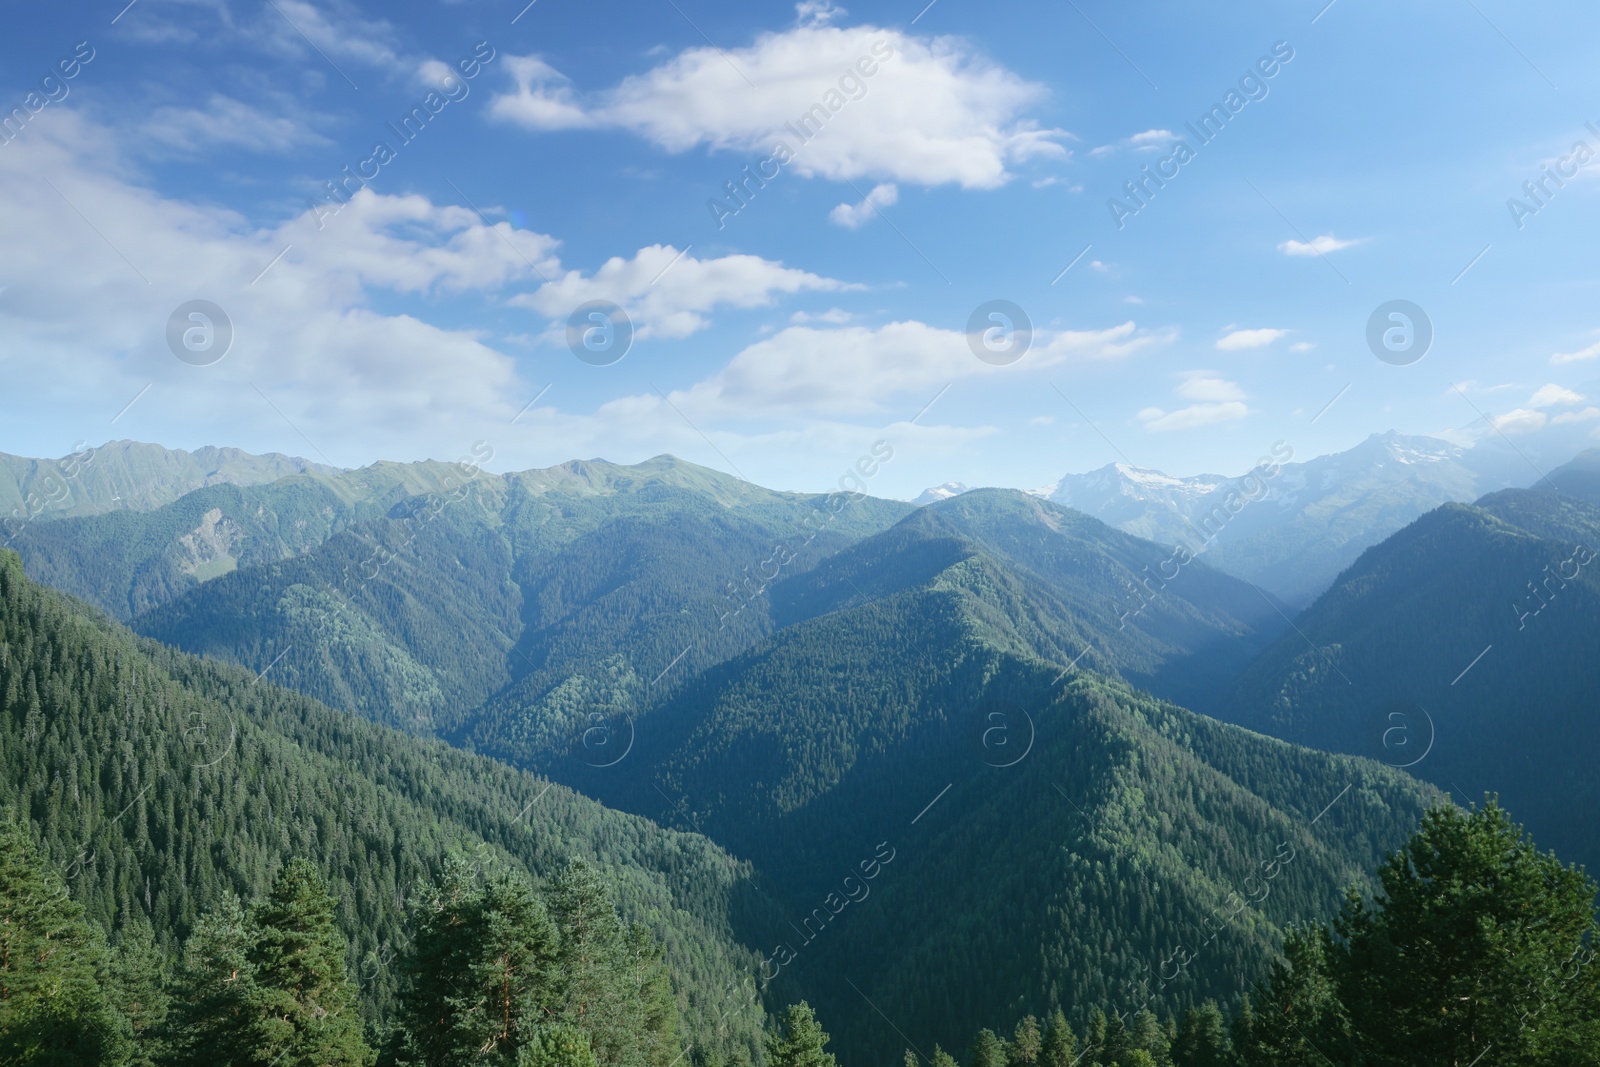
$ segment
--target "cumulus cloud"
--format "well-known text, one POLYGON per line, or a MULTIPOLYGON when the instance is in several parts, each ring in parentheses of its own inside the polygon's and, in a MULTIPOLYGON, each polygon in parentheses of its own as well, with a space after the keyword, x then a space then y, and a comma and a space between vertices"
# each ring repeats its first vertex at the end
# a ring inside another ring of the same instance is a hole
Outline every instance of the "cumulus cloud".
POLYGON ((898 189, 893 183, 883 183, 874 187, 860 203, 841 203, 830 212, 829 219, 834 223, 849 229, 857 229, 876 216, 880 207, 894 206, 898 199, 898 189))
POLYGON ((516 88, 493 99, 491 115, 536 131, 598 126, 630 131, 673 153, 701 147, 765 159, 781 139, 794 154, 789 168, 803 175, 839 180, 869 177, 923 185, 955 184, 965 188, 992 188, 1009 180, 1015 165, 1037 157, 1064 157, 1063 131, 1039 128, 1025 113, 1043 97, 1045 90, 976 53, 956 38, 923 38, 877 26, 836 27, 807 6, 800 26, 762 35, 749 47, 724 50, 708 47, 687 49, 650 70, 602 90, 580 94, 563 74, 537 56, 507 58, 516 88))
POLYGON ((564 319, 573 309, 590 300, 606 299, 624 308, 633 319, 639 337, 683 338, 708 326, 707 313, 717 306, 748 308, 770 305, 778 295, 814 291, 842 291, 851 285, 747 254, 700 260, 670 246, 656 245, 639 250, 632 258, 612 257, 590 276, 572 269, 532 292, 514 297, 510 304, 533 308, 552 319, 564 319))
POLYGON ((1316 236, 1309 243, 1291 239, 1280 243, 1277 247, 1282 254, 1293 256, 1317 256, 1355 246, 1365 242, 1365 238, 1345 240, 1329 234, 1316 236))
POLYGON ((1550 422, 1555 425, 1568 424, 1590 421, 1600 417, 1600 407, 1590 406, 1580 411, 1563 413, 1555 416, 1550 422))
POLYGON ((1227 351, 1246 350, 1266 346, 1291 332, 1285 329, 1259 328, 1257 329, 1236 329, 1231 331, 1216 342, 1216 348, 1227 351))

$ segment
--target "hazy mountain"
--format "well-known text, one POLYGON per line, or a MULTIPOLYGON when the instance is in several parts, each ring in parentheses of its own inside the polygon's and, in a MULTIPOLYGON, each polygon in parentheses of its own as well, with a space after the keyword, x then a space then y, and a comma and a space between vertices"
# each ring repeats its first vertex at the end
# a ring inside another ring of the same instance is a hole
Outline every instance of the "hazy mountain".
POLYGON ((1508 490, 1489 495, 1474 505, 1450 504, 1434 510, 1369 550, 1244 672, 1232 693, 1207 711, 1293 742, 1382 758, 1438 785, 1469 795, 1495 789, 1541 840, 1574 860, 1600 866, 1600 832, 1592 818, 1573 816, 1600 806, 1600 785, 1592 770, 1600 755, 1600 731, 1594 715, 1595 692, 1600 692, 1600 665, 1594 654, 1600 618, 1600 505, 1541 490, 1508 490))
POLYGON ((1256 468, 1263 476, 1173 478, 1157 472, 1115 464, 1087 474, 1068 476, 1038 492, 1138 535, 1203 551, 1211 565, 1252 582, 1292 604, 1304 604, 1326 588, 1362 551, 1443 502, 1470 501, 1496 489, 1530 484, 1537 476, 1513 451, 1493 440, 1468 448, 1437 439, 1389 433, 1373 436, 1351 450, 1300 461, 1290 459, 1294 449, 1280 441, 1256 468))

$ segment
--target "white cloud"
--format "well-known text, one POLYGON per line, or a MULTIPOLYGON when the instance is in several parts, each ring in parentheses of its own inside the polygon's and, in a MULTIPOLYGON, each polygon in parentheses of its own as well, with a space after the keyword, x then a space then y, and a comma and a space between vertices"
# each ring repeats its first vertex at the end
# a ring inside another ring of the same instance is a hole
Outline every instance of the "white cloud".
POLYGON ((1136 416, 1146 430, 1153 432, 1175 431, 1243 419, 1251 413, 1244 401, 1247 396, 1237 383, 1220 378, 1208 371, 1188 371, 1174 390, 1180 397, 1198 402, 1172 411, 1152 406, 1140 410, 1136 416))
POLYGON ((222 94, 213 93, 202 107, 165 106, 154 109, 143 125, 144 134, 162 146, 186 153, 209 152, 221 147, 237 147, 256 152, 277 153, 304 146, 330 144, 329 140, 313 131, 303 120, 271 115, 258 108, 222 94))
MULTIPOLYGON (((770 422, 775 416, 823 418, 854 417, 891 411, 910 404, 907 415, 915 412, 915 398, 927 399, 954 380, 987 375, 1017 374, 1022 367, 1034 369, 1075 362, 1121 359, 1174 338, 1172 332, 1141 330, 1132 322, 1099 330, 1035 331, 1033 347, 1014 368, 992 366, 975 358, 963 330, 938 328, 915 320, 893 322, 877 327, 855 326, 831 329, 792 325, 741 350, 726 366, 696 384, 669 394, 673 405, 692 421, 770 422)), ((603 406, 595 416, 607 420, 644 418, 665 403, 653 393, 622 398, 603 406)))
POLYGON ((1188 373, 1175 390, 1180 396, 1193 400, 1211 402, 1223 402, 1236 401, 1245 399, 1245 394, 1238 384, 1210 375, 1209 372, 1198 371, 1188 373))
POLYGON ((1251 349, 1265 346, 1290 333, 1285 329, 1261 328, 1257 329, 1234 329, 1216 342, 1216 347, 1221 350, 1228 351, 1251 349))
POLYGON ((1141 410, 1137 417, 1149 432, 1162 432, 1189 429, 1243 419, 1250 413, 1246 403, 1235 401, 1197 404, 1169 412, 1153 407, 1141 410))
POLYGON ((852 313, 836 307, 820 313, 810 313, 803 311, 796 311, 790 317, 790 323, 801 325, 816 322, 832 325, 841 325, 849 322, 855 317, 852 313))
POLYGON ((1600 342, 1596 342, 1582 349, 1567 353, 1555 353, 1550 358, 1550 364, 1559 365, 1590 360, 1600 357, 1600 342))
POLYGON ((1280 243, 1277 247, 1281 253, 1292 256, 1315 256, 1337 251, 1364 243, 1366 238, 1342 240, 1330 234, 1320 235, 1307 242, 1291 239, 1280 243))
POLYGON ((1090 155, 1097 158, 1113 154, 1120 149, 1127 149, 1138 152, 1157 152, 1178 140, 1177 136, 1167 129, 1148 129, 1124 139, 1110 144, 1098 146, 1090 150, 1090 155))
POLYGON ((852 286, 751 255, 732 255, 703 261, 669 246, 655 245, 640 250, 633 258, 612 257, 590 276, 574 269, 533 291, 511 299, 511 305, 530 307, 555 320, 563 320, 579 305, 594 299, 608 300, 624 308, 632 318, 639 337, 683 338, 709 325, 706 314, 717 306, 752 308, 771 304, 777 295, 813 291, 842 291, 852 286))
POLYGON ((319 8, 306 0, 275 0, 272 10, 262 10, 262 24, 267 36, 281 51, 304 54, 307 43, 325 55, 353 59, 371 66, 392 67, 399 63, 395 45, 396 35, 391 24, 384 20, 363 19, 347 4, 336 0, 319 8))
POLYGON ((797 14, 797 25, 804 26, 828 25, 847 14, 847 10, 834 4, 829 0, 802 0, 794 6, 797 14))
POLYGON ((1303 352, 1313 351, 1316 347, 1315 343, 1309 342, 1297 342, 1289 346, 1289 351, 1298 353, 1303 352))
POLYGON ((1568 412, 1557 415, 1550 422, 1555 425, 1576 423, 1590 421, 1600 417, 1600 407, 1590 406, 1578 412, 1568 412))
POLYGON ((1012 166, 1040 156, 1064 158, 1063 131, 1041 129, 1024 114, 1046 91, 979 55, 957 38, 923 38, 869 25, 841 28, 814 21, 789 30, 765 34, 745 49, 690 48, 652 69, 597 92, 580 94, 562 74, 537 57, 507 57, 517 88, 494 98, 490 114, 535 130, 599 127, 629 130, 676 154, 698 147, 766 158, 781 139, 795 155, 787 167, 803 175, 839 180, 868 177, 927 185, 952 183, 967 188, 992 188, 1010 179, 1012 166))
POLYGON ((96 435, 153 436, 144 428, 182 426, 192 442, 275 447, 340 462, 351 452, 416 455, 419 449, 457 456, 473 438, 443 428, 501 423, 516 411, 507 402, 525 392, 512 360, 489 347, 472 330, 441 328, 411 315, 376 311, 371 304, 392 293, 446 294, 532 284, 534 268, 499 237, 514 236, 531 259, 552 262, 553 238, 499 226, 498 236, 465 208, 437 206, 420 197, 385 197, 363 190, 321 231, 309 211, 272 228, 256 228, 229 211, 175 201, 129 181, 112 133, 67 110, 0 152, 0 198, 13 207, 0 214, 0 317, 0 379, 8 383, 4 417, 9 425, 94 440, 96 435), (234 326, 232 349, 220 363, 199 369, 176 360, 164 341, 167 318, 180 304, 199 297, 221 305, 234 326), (149 393, 112 427, 109 419, 148 385, 149 393), (317 444, 309 446, 285 421, 285 417, 317 444))
POLYGON ((1495 428, 1507 434, 1526 433, 1535 431, 1543 427, 1547 421, 1547 416, 1544 412, 1521 408, 1493 417, 1492 423, 1495 428))
POLYGON ((1528 402, 1531 407, 1538 408, 1573 405, 1583 402, 1586 398, 1580 394, 1561 386, 1554 384, 1547 384, 1538 389, 1533 395, 1528 402))
POLYGON ((830 212, 829 219, 834 223, 849 229, 857 229, 876 216, 879 208, 892 206, 898 201, 898 189, 893 183, 882 183, 874 187, 860 203, 841 203, 830 212))

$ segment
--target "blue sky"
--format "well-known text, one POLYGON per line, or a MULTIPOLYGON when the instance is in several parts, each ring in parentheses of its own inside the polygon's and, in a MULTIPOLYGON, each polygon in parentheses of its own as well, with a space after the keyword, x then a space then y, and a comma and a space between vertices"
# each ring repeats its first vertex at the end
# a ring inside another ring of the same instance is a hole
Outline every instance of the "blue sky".
POLYGON ((733 4, 678 0, 358 4, 325 0, 126 0, 14 12, 0 46, 0 114, 14 110, 0 153, 0 451, 47 456, 113 438, 291 452, 341 465, 464 454, 486 440, 503 470, 598 456, 629 462, 667 451, 779 488, 824 489, 881 438, 895 449, 871 491, 904 498, 943 480, 1030 487, 1122 459, 1179 474, 1243 471, 1277 439, 1309 458, 1390 429, 1472 440, 1504 434, 1542 468, 1594 444, 1600 417, 1600 305, 1591 236, 1600 217, 1600 75, 1588 54, 1600 17, 1573 2, 1527 10, 1502 1, 1193 5, 886 3, 733 4), (1423 308, 1435 336, 1424 359, 1399 366, 1376 359, 1365 337, 1374 308, 1397 298, 1423 308), (623 307, 634 336, 625 358, 580 360, 567 346, 569 315, 595 299, 623 307), (1014 363, 980 361, 967 330, 975 308, 1009 300, 1032 321, 1030 348, 1014 363), (167 320, 193 299, 220 306, 234 334, 221 361, 175 359, 167 320), (344 205, 326 196, 346 167, 371 176, 344 205), (770 178, 738 205, 724 191, 747 167, 770 178), (1140 204, 1123 192, 1148 167, 1169 177, 1140 204), (827 119, 803 142, 787 127, 815 105, 827 119), (1188 129, 1216 105, 1227 120, 1208 142, 1188 129), (427 119, 408 142, 393 128, 416 107, 427 119))

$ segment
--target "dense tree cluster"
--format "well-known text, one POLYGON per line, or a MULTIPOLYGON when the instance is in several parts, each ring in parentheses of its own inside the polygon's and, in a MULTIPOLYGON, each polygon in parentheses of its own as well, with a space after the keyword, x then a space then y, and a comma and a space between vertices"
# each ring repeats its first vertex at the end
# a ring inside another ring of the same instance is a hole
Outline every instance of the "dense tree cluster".
POLYGON ((591 865, 575 861, 541 890, 507 867, 488 871, 462 857, 453 857, 416 901, 398 966, 403 978, 393 1018, 385 1026, 363 1025, 333 894, 313 863, 296 858, 283 867, 264 898, 249 904, 229 896, 200 919, 174 959, 160 952, 146 923, 129 923, 114 946, 69 895, 23 825, 8 817, 0 822, 0 1062, 17 1067, 373 1067, 449 1067, 503 1064, 507 1067, 669 1067, 681 1057, 676 1003, 660 946, 644 929, 618 918, 607 883, 591 865))
POLYGON ((0 803, 28 825, 75 903, 115 950, 147 937, 174 961, 204 920, 233 897, 264 898, 288 856, 311 857, 339 902, 335 914, 363 1022, 374 1025, 393 1017, 401 984, 397 957, 408 942, 407 917, 419 883, 430 879, 452 851, 548 880, 576 858, 603 870, 627 919, 648 927, 671 963, 677 1009, 698 1056, 756 1049, 760 1011, 727 991, 758 966, 757 954, 740 946, 732 927, 735 908, 761 907, 748 867, 709 843, 600 806, 558 785, 481 757, 372 725, 256 680, 255 673, 201 661, 145 641, 22 577, 16 555, 0 552, 0 803))
MULTIPOLYGON (((1380 889, 1371 900, 1352 890, 1333 924, 1293 931, 1258 997, 1244 997, 1230 1021, 1211 999, 1166 1022, 1150 1012, 1089 1009, 1081 1038, 1057 1008, 1043 1032, 1035 1016, 1024 1017, 1009 1040, 982 1029, 969 1048, 964 1067, 1359 1067, 1408 1067, 1421 1063, 1465 1066, 1486 1061, 1516 1067, 1579 1067, 1600 1064, 1600 928, 1594 906, 1598 886, 1579 869, 1540 852, 1492 799, 1470 813, 1450 805, 1432 809, 1406 847, 1392 854, 1380 872, 1380 889)), ((955 1060, 936 1045, 932 1067, 955 1067, 955 1060)), ((921 1061, 908 1049, 906 1067, 921 1061)))

